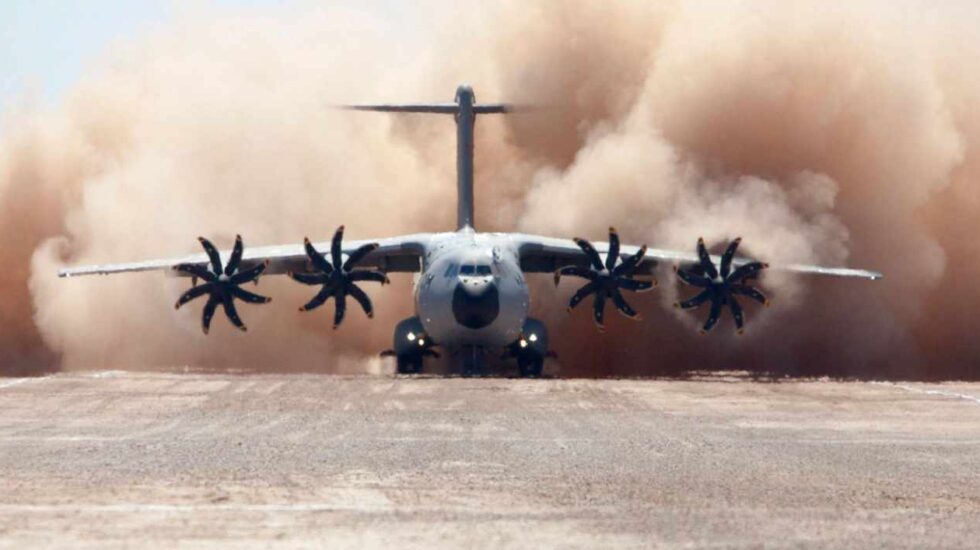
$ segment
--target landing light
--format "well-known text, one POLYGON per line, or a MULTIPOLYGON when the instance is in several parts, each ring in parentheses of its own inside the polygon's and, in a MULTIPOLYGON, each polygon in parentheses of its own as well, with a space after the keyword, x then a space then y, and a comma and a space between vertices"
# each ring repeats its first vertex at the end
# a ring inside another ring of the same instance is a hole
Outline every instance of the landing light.
POLYGON ((519 344, 521 348, 526 348, 528 345, 528 341, 523 338, 521 338, 519 342, 519 344))
POLYGON ((537 334, 531 334, 528 338, 529 341, 532 342, 536 342, 538 339, 539 338, 535 335, 537 334))
POLYGON ((419 338, 418 341, 418 345, 420 346, 424 346, 425 342, 424 338, 419 338))
POLYGON ((414 341, 416 339, 416 335, 412 332, 409 332, 407 335, 407 339, 410 341, 414 341))

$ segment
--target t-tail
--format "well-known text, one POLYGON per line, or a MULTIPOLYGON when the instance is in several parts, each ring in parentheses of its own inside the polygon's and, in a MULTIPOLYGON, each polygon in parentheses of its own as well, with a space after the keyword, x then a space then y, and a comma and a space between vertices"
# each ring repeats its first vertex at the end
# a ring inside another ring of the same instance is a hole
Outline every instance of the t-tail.
POLYGON ((511 106, 503 104, 477 104, 472 87, 461 84, 456 91, 454 103, 382 105, 351 105, 342 107, 351 110, 412 113, 453 114, 457 127, 457 185, 458 195, 457 199, 458 231, 467 228, 475 229, 474 208, 474 130, 476 114, 506 113, 512 110, 511 106))

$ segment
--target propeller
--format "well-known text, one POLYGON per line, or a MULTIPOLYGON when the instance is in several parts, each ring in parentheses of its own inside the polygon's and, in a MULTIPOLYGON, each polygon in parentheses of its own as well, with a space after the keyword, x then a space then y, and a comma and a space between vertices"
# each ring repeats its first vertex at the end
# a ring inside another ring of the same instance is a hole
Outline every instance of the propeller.
POLYGON ((697 244, 698 264, 689 269, 675 267, 678 276, 684 283, 704 289, 694 297, 674 304, 677 308, 690 309, 710 301, 711 306, 708 318, 700 331, 704 335, 715 326, 720 317, 723 307, 727 305, 734 319, 737 333, 741 335, 744 331, 744 316, 742 308, 735 295, 745 296, 768 307, 769 302, 765 295, 757 289, 745 283, 749 280, 755 279, 768 264, 751 260, 732 271, 732 261, 742 238, 737 238, 730 242, 721 258, 720 269, 716 269, 704 244, 700 237, 697 244))
POLYGON ((621 290, 640 292, 652 290, 657 284, 656 280, 646 281, 634 280, 632 276, 639 266, 645 255, 647 247, 643 246, 634 254, 620 261, 620 241, 615 228, 609 227, 609 249, 604 263, 594 246, 588 240, 577 238, 573 240, 583 250, 590 263, 589 267, 570 266, 562 267, 555 272, 554 280, 557 287, 562 275, 578 277, 589 281, 576 292, 570 300, 568 310, 570 311, 589 295, 594 295, 593 308, 593 318, 599 330, 604 332, 604 312, 606 301, 611 300, 618 311, 629 319, 640 320, 640 316, 624 299, 621 290))
POLYGON ((320 252, 315 249, 308 238, 304 239, 305 251, 316 271, 312 273, 288 273, 294 280, 307 285, 322 285, 321 289, 312 299, 299 309, 303 311, 309 311, 323 305, 329 298, 334 298, 336 302, 333 328, 336 329, 342 322, 345 316, 347 295, 353 297, 360 305, 369 318, 373 318, 373 307, 371 301, 365 292, 354 283, 368 281, 384 284, 390 282, 382 271, 366 270, 352 271, 355 264, 378 247, 378 243, 371 243, 362 246, 350 254, 345 262, 342 257, 342 245, 344 226, 340 226, 333 236, 330 253, 332 261, 328 261, 320 252))
POLYGON ((271 298, 259 295, 240 288, 243 283, 256 282, 269 263, 264 262, 244 270, 240 270, 243 248, 242 237, 237 235, 234 247, 226 265, 222 268, 219 252, 211 242, 203 237, 199 237, 199 241, 207 254, 210 262, 210 270, 204 265, 187 263, 174 266, 174 270, 189 274, 192 278, 192 287, 181 295, 175 305, 175 310, 193 299, 206 295, 210 296, 202 312, 202 327, 204 334, 208 334, 213 316, 218 306, 222 306, 226 315, 232 324, 243 331, 247 330, 238 313, 234 303, 235 297, 247 303, 260 304, 270 302, 271 298), (201 285, 197 286, 197 278, 206 281, 201 285))

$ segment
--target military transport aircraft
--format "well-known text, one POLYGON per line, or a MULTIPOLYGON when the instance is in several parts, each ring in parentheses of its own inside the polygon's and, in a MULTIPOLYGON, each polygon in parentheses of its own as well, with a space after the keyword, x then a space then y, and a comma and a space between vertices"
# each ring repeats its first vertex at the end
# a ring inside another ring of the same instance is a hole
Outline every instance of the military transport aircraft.
MULTIPOLYGON (((331 298, 335 299, 334 329, 344 320, 348 296, 356 301, 369 317, 373 316, 372 302, 357 283, 367 282, 388 283, 388 273, 417 272, 414 288, 415 315, 396 324, 392 347, 386 354, 395 356, 399 373, 421 373, 424 357, 438 355, 433 346, 449 351, 465 373, 479 373, 486 353, 502 351, 516 359, 522 376, 539 376, 549 351, 547 329, 541 321, 528 317, 529 294, 525 273, 553 273, 556 285, 562 275, 580 278, 586 283, 570 298, 569 311, 591 295, 594 322, 602 331, 607 303, 628 318, 640 318, 623 296, 623 291, 640 292, 654 289, 653 268, 660 263, 672 264, 680 280, 700 292, 674 305, 686 309, 708 304, 710 310, 701 332, 711 331, 726 308, 731 312, 737 331, 742 332, 744 317, 737 295, 767 305, 767 298, 750 284, 768 265, 735 255, 741 239, 732 240, 720 257, 709 254, 702 239, 698 241, 694 254, 621 244, 615 229, 609 229, 609 241, 592 243, 584 239, 565 239, 515 233, 486 233, 475 231, 473 177, 474 126, 477 115, 512 112, 513 107, 503 104, 477 104, 471 87, 459 86, 453 103, 397 105, 357 105, 343 107, 352 110, 453 115, 457 131, 457 227, 455 232, 417 234, 344 243, 342 225, 329 243, 310 243, 244 249, 240 235, 231 251, 220 252, 205 237, 199 239, 206 253, 179 258, 67 268, 58 272, 60 277, 156 270, 192 278, 192 287, 179 297, 176 308, 198 297, 208 296, 201 321, 205 335, 219 305, 234 326, 247 330, 234 305, 236 300, 257 305, 271 300, 241 287, 263 275, 287 274, 300 283, 320 288, 300 311, 314 310, 331 298)), ((785 265, 777 269, 811 274, 878 280, 880 273, 840 267, 785 265)))

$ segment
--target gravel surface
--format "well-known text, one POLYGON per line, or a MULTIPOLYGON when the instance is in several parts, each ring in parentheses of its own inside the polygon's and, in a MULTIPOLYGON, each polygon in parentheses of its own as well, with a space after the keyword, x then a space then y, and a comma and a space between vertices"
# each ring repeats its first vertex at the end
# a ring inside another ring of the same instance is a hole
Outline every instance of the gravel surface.
POLYGON ((865 383, 818 381, 759 382, 733 375, 706 375, 692 380, 540 380, 344 377, 305 375, 222 375, 97 372, 24 379, 0 378, 0 548, 49 547, 126 547, 397 548, 478 547, 975 548, 980 544, 980 384, 865 383))

